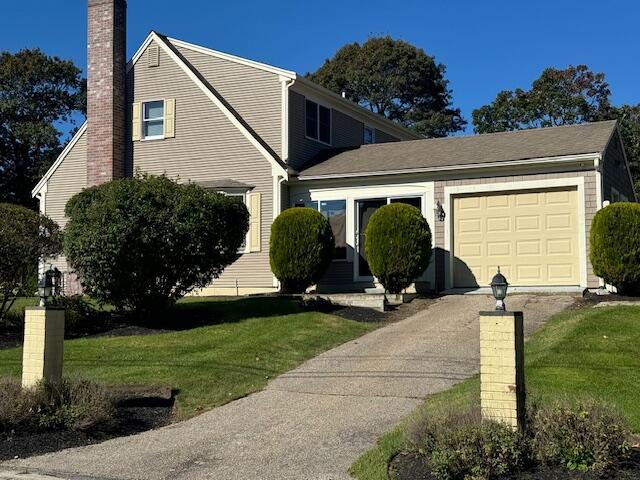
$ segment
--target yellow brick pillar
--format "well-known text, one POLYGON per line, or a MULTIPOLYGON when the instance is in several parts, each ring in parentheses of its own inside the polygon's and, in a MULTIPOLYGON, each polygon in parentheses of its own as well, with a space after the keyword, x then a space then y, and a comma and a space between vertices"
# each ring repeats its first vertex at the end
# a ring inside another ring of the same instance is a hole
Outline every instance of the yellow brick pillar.
POLYGON ((22 386, 26 388, 31 387, 44 378, 51 380, 58 380, 62 377, 65 316, 65 310, 53 307, 26 307, 25 312, 25 329, 24 334, 23 357, 22 386))
POLYGON ((483 419, 501 422, 514 428, 523 427, 525 408, 523 312, 488 311, 480 313, 480 369, 481 391, 481 407, 483 419))

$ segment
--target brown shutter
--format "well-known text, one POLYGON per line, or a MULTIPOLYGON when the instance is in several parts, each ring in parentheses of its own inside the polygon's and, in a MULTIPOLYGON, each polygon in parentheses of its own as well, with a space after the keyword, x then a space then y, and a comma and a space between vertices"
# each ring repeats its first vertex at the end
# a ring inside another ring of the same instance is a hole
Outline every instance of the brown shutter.
POLYGON ((132 110, 132 140, 137 141, 141 139, 141 102, 134 102, 132 110))
POLYGON ((164 138, 171 138, 175 137, 175 99, 164 99, 164 138))
POLYGON ((257 252, 261 251, 261 193, 251 193, 247 195, 247 203, 250 216, 249 223, 249 239, 248 252, 257 252))

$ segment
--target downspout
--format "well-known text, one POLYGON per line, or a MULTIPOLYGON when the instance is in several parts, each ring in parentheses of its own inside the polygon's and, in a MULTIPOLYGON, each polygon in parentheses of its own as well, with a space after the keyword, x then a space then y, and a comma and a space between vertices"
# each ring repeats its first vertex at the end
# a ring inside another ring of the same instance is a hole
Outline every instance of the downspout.
MULTIPOLYGON (((594 160, 595 177, 596 189, 596 212, 602 208, 603 208, 603 189, 602 166, 602 154, 599 154, 594 160)), ((603 279, 598 276, 599 288, 608 288, 603 279)))

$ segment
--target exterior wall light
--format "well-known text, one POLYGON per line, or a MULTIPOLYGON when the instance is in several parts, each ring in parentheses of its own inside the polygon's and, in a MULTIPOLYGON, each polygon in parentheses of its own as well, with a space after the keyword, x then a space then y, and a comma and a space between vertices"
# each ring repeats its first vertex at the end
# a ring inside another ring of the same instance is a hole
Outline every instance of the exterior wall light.
POLYGON ((37 293, 40 300, 40 306, 47 306, 48 299, 53 296, 59 296, 61 292, 62 276, 61 272, 56 268, 50 267, 48 270, 44 272, 37 285, 37 293))
POLYGON ((436 201, 436 205, 434 209, 435 216, 438 221, 442 222, 445 220, 446 214, 442 205, 440 201, 436 201))
POLYGON ((508 283, 506 279, 500 272, 500 268, 498 265, 498 270, 496 275, 492 278, 491 285, 492 290, 494 297, 496 300, 496 306, 495 310, 500 311, 505 311, 506 307, 504 301, 507 295, 508 283))

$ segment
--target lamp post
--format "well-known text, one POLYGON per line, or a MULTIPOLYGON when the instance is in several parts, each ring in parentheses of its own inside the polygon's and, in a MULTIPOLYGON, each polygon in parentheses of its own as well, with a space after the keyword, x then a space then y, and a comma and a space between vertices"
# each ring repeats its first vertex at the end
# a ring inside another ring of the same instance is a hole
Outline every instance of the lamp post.
POLYGON ((506 309, 504 301, 506 297, 508 287, 508 283, 505 277, 500 272, 500 268, 498 265, 498 270, 496 276, 495 274, 491 282, 491 286, 494 298, 496 299, 496 306, 495 310, 500 311, 505 311, 506 309))
POLYGON ((37 285, 37 293, 40 300, 40 306, 43 307, 47 305, 48 299, 52 294, 54 283, 53 271, 50 267, 50 269, 44 272, 37 285))

